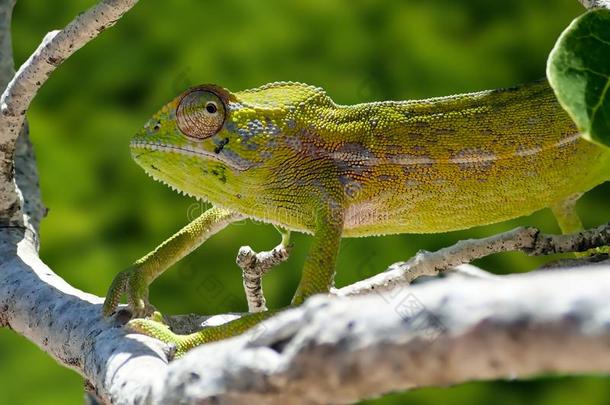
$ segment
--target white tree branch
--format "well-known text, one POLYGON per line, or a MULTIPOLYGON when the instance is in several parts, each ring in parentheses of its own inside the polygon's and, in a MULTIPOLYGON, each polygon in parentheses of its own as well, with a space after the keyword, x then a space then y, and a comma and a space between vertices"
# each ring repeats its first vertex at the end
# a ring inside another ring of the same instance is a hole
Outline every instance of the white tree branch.
POLYGON ((543 373, 610 373, 610 312, 607 307, 610 290, 610 262, 604 262, 573 270, 555 270, 489 279, 449 278, 420 285, 399 288, 364 297, 336 298, 315 297, 301 307, 283 312, 242 336, 196 349, 167 366, 168 348, 150 338, 126 333, 118 319, 107 321, 101 317, 101 299, 74 289, 58 277, 39 260, 34 245, 21 239, 15 252, 0 249, 0 323, 25 336, 63 364, 82 374, 96 389, 102 399, 116 403, 137 403, 145 400, 154 403, 189 402, 220 400, 224 403, 244 403, 254 400, 264 403, 333 403, 348 402, 414 386, 441 385, 479 379, 527 377, 543 373))
POLYGON ((381 291, 390 290, 398 286, 407 285, 422 276, 435 276, 440 273, 495 253, 514 251, 520 251, 532 255, 545 255, 557 253, 583 252, 596 248, 610 245, 610 222, 597 228, 568 235, 551 235, 541 233, 538 229, 531 227, 523 227, 481 239, 473 239, 460 241, 453 245, 434 252, 421 251, 408 261, 395 263, 384 272, 340 289, 333 290, 334 295, 345 296, 358 295, 381 291))
POLYGON ((82 292, 70 286, 41 262, 37 255, 36 246, 23 237, 24 230, 13 229, 2 233, 2 244, 0 248, 0 326, 9 327, 30 340, 62 364, 80 373, 95 387, 101 397, 114 403, 142 403, 150 395, 150 391, 162 380, 167 358, 163 351, 168 349, 162 344, 142 335, 127 334, 117 318, 109 322, 101 317, 101 306, 103 299, 82 292), (12 241, 6 240, 10 233, 12 241))
POLYGON ((346 403, 392 391, 432 385, 443 385, 478 379, 523 378, 542 373, 610 373, 610 312, 607 305, 610 288, 610 268, 606 265, 595 269, 547 272, 506 277, 501 281, 464 279, 446 280, 395 290, 388 294, 344 299, 317 298, 310 300, 303 306, 280 315, 264 323, 252 334, 197 348, 169 366, 162 402, 243 403, 284 404, 289 403, 346 403))
MULTIPOLYGON (((26 120, 16 143, 14 156, 15 180, 17 184, 18 190, 23 198, 24 224, 33 229, 32 236, 37 236, 40 221, 46 213, 46 209, 42 203, 38 186, 38 174, 36 162, 29 136, 29 127, 26 120)), ((10 28, 11 24, 11 13, 16 0, 0 0, 0 89, 4 90, 7 85, 14 75, 11 34, 10 28)), ((10 162, 2 162, 6 169, 10 170, 10 162)), ((7 184, 8 188, 12 184, 7 184)))
POLYGON ((14 74, 14 69, 12 51, 11 31, 10 31, 12 16, 12 11, 15 4, 16 0, 2 0, 0 3, 0 55, 3 57, 0 57, 0 89, 4 89, 14 74))

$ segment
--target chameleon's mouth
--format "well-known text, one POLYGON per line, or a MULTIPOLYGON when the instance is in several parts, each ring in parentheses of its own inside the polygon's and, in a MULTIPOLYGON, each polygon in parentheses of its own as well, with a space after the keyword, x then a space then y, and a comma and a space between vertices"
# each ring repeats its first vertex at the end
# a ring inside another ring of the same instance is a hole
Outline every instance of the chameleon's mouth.
POLYGON ((197 148, 188 145, 178 146, 163 144, 159 142, 150 142, 137 139, 133 139, 130 144, 130 148, 132 152, 132 156, 137 160, 138 153, 142 150, 151 151, 157 151, 167 153, 173 153, 188 156, 194 156, 208 160, 213 160, 221 162, 231 169, 238 171, 243 171, 255 167, 255 163, 240 157, 233 153, 227 153, 223 150, 218 153, 197 148))

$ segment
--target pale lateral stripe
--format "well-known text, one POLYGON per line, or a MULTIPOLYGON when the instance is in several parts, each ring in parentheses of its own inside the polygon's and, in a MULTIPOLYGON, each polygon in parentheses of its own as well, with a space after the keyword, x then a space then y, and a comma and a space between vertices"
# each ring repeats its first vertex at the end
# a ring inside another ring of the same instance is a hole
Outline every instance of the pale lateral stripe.
POLYGON ((195 149, 187 146, 183 147, 174 146, 157 143, 152 143, 141 141, 132 141, 130 145, 133 148, 141 148, 151 150, 166 152, 171 152, 186 155, 203 157, 208 159, 217 160, 225 164, 232 169, 239 171, 243 171, 256 166, 254 162, 247 161, 250 163, 245 165, 244 162, 235 161, 230 159, 221 153, 218 154, 201 149, 195 149))

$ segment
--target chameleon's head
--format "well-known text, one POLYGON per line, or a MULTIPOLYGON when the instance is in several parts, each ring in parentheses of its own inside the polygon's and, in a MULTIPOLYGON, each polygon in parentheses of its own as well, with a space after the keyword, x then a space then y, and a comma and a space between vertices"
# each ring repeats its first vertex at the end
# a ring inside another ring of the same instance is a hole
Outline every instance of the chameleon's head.
POLYGON ((254 193, 253 184, 261 175, 257 169, 270 170, 281 137, 298 130, 294 117, 295 105, 303 104, 319 91, 311 86, 289 83, 278 83, 257 89, 234 93, 214 85, 204 85, 191 88, 167 104, 153 116, 131 142, 131 152, 135 160, 151 176, 185 193, 219 203, 233 196, 240 198, 249 192, 254 193))
POLYGON ((234 127, 234 117, 230 117, 229 110, 236 101, 234 95, 222 88, 212 85, 201 85, 188 90, 161 108, 132 140, 130 147, 133 158, 151 176, 184 193, 209 199, 210 195, 227 186, 230 177, 254 167, 257 163, 251 153, 241 147, 230 130, 234 127))

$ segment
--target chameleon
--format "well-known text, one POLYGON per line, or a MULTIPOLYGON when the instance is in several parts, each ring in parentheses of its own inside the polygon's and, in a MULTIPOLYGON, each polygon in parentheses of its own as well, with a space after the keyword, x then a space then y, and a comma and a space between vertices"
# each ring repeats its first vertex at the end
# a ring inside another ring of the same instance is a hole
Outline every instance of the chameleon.
POLYGON ((216 85, 202 85, 190 88, 161 108, 130 141, 131 156, 153 178, 186 195, 210 202, 213 206, 165 242, 116 276, 109 290, 102 312, 109 317, 115 310, 123 293, 135 318, 128 323, 135 330, 176 345, 179 354, 199 344, 241 333, 274 312, 259 313, 188 335, 176 335, 156 319, 136 319, 149 313, 148 287, 156 277, 230 223, 247 218, 275 225, 288 235, 291 231, 313 234, 313 239, 292 304, 297 305, 314 294, 330 292, 341 238, 407 233, 438 233, 500 222, 550 207, 563 232, 573 232, 583 228, 575 209, 576 199, 586 191, 610 179, 610 149, 584 140, 545 79, 515 87, 419 100, 370 102, 353 105, 338 105, 319 87, 293 82, 278 82, 235 93, 216 85))

